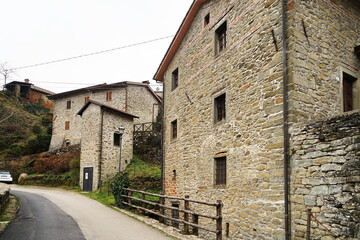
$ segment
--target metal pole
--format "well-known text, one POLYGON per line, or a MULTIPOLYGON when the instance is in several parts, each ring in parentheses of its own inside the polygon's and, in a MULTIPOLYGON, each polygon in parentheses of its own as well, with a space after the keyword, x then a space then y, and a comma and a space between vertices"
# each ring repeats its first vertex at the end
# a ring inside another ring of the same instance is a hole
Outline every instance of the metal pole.
POLYGON ((122 135, 120 132, 120 145, 119 160, 119 168, 118 172, 120 173, 121 169, 121 162, 122 148, 122 135))
POLYGON ((306 236, 306 240, 310 240, 311 226, 311 209, 307 209, 307 225, 306 236))

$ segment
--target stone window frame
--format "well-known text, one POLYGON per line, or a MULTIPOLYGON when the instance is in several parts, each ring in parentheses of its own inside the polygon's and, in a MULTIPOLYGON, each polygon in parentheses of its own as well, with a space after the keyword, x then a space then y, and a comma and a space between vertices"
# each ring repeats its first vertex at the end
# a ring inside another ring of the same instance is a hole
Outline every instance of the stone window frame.
POLYGON ((173 72, 172 70, 171 77, 171 89, 172 91, 176 89, 178 87, 179 83, 179 68, 176 68, 173 72))
POLYGON ((217 56, 221 54, 226 49, 229 44, 229 37, 228 21, 225 19, 219 24, 215 31, 214 38, 214 42, 215 56, 217 56))
POLYGON ((227 99, 227 95, 226 91, 222 91, 213 96, 213 123, 216 124, 222 123, 226 121, 227 117, 227 99), (222 104, 222 96, 224 96, 224 101, 223 105, 224 109, 221 119, 219 119, 219 104, 222 104))
POLYGON ((340 67, 339 75, 340 77, 340 90, 341 102, 340 106, 341 110, 342 113, 347 112, 355 111, 360 109, 360 78, 359 74, 358 74, 343 67, 340 67), (354 79, 352 83, 352 91, 353 89, 352 96, 352 109, 347 111, 345 111, 344 104, 345 104, 344 93, 344 76, 345 74, 349 76, 354 79))
POLYGON ((214 157, 213 162, 213 186, 216 188, 226 188, 226 186, 228 182, 228 158, 226 153, 222 153, 224 154, 217 155, 214 157), (220 176, 221 174, 220 179, 217 178, 219 174, 220 176), (221 169, 219 169, 219 167, 224 167, 221 169), (224 172, 219 172, 222 170, 224 170, 224 172))
POLYGON ((66 109, 71 109, 71 104, 72 106, 71 101, 72 100, 67 100, 66 105, 66 109))
POLYGON ((178 122, 176 118, 175 120, 171 121, 170 126, 170 137, 171 141, 175 141, 178 137, 178 122))

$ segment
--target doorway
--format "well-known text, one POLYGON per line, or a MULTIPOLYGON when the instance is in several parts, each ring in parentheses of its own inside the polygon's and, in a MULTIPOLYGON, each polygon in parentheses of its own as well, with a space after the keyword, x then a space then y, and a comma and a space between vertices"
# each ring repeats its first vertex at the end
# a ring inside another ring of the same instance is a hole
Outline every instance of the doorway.
POLYGON ((84 167, 83 174, 83 191, 90 192, 92 191, 93 185, 93 167, 84 167))

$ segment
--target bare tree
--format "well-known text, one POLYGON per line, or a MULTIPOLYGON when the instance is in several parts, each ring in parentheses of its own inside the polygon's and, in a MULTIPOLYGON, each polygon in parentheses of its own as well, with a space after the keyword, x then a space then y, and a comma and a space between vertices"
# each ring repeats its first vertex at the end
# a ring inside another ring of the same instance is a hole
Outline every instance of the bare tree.
POLYGON ((5 86, 8 78, 10 74, 12 74, 14 72, 9 65, 5 62, 4 63, 0 63, 0 74, 3 75, 4 79, 3 91, 4 89, 5 91, 5 86))

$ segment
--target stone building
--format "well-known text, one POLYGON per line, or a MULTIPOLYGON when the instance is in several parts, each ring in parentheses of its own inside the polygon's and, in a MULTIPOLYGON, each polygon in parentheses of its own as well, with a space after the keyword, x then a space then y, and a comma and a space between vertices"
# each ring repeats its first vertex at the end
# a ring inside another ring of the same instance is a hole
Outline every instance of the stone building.
POLYGON ((101 182, 107 180, 112 177, 121 170, 123 170, 130 161, 133 155, 133 121, 136 116, 93 100, 89 100, 79 111, 77 115, 81 116, 84 123, 79 130, 80 137, 85 140, 81 142, 80 171, 80 185, 84 191, 91 191, 97 189, 101 182), (124 132, 120 134, 119 129, 120 125, 124 128, 124 132))
POLYGON ((38 104, 48 108, 51 109, 53 108, 53 101, 49 100, 49 96, 54 94, 54 93, 48 90, 38 87, 31 83, 30 83, 29 79, 25 79, 24 82, 17 81, 13 81, 5 85, 5 86, 7 90, 12 92, 16 97, 20 97, 34 104, 38 104))
POLYGON ((155 121, 158 113, 161 102, 161 98, 153 92, 149 85, 149 82, 138 83, 134 82, 119 82, 121 83, 107 84, 102 84, 57 94, 50 96, 50 99, 54 99, 54 107, 53 128, 52 137, 49 149, 52 150, 66 146, 81 143, 81 139, 82 139, 80 130, 84 122, 77 113, 90 99, 107 105, 131 114, 138 116, 138 118, 134 120, 134 123, 142 123, 155 121))
MULTIPOLYGON (((360 110, 359 92, 360 70, 360 1, 318 0, 312 1, 290 0, 247 0, 243 1, 229 0, 195 0, 189 10, 153 78, 164 83, 164 189, 166 194, 181 196, 188 195, 192 198, 210 201, 223 200, 223 218, 224 236, 234 239, 305 239, 304 224, 305 195, 298 192, 302 190, 295 175, 300 173, 294 141, 296 124, 304 124, 314 120, 343 115, 347 112, 360 110)), ((328 231, 318 231, 313 239, 334 239, 328 231)), ((320 167, 318 174, 326 175, 326 167, 320 167)), ((347 235, 342 232, 342 236, 355 239, 355 234, 347 235)), ((305 201, 315 201, 309 197, 305 201)), ((313 208, 317 211, 322 208, 313 208)))

